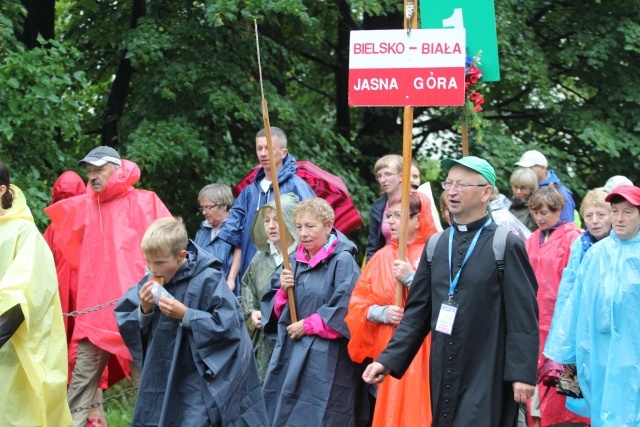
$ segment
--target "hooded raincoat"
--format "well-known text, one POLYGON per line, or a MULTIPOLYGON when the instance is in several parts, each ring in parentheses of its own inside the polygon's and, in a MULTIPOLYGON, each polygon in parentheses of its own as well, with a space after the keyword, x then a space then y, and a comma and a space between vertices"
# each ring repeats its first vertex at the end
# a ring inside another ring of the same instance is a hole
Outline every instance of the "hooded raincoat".
MULTIPOLYGON (((543 365, 545 358, 542 353, 550 328, 554 313, 555 306, 562 273, 568 263, 573 242, 581 237, 582 231, 572 222, 565 222, 553 231, 541 246, 540 241, 541 229, 534 231, 525 244, 530 261, 538 281, 538 290, 537 297, 539 312, 540 344, 538 362, 538 369, 543 365)), ((558 394, 553 390, 547 391, 545 385, 539 384, 538 389, 540 402, 541 426, 544 427, 555 424, 574 422, 588 424, 589 419, 577 415, 566 408, 566 397, 558 394)))
MULTIPOLYGON (((380 353, 385 349, 395 330, 393 325, 371 322, 367 317, 371 305, 386 306, 395 304, 396 280, 393 275, 393 263, 398 257, 398 242, 392 239, 392 244, 379 250, 366 265, 356 285, 350 300, 348 314, 345 319, 351 335, 348 347, 351 359, 361 364, 367 358, 377 359, 380 353)), ((374 427, 431 426, 431 410, 429 386, 429 365, 430 335, 424 341, 403 377, 398 379, 389 376, 378 387, 373 423, 374 427)), ((416 269, 426 241, 437 230, 433 222, 429 201, 426 195, 418 193, 422 207, 420 213, 420 225, 416 239, 407 245, 406 260, 416 269)), ((409 290, 405 288, 403 306, 409 290)))
POLYGON ((509 211, 523 224, 532 232, 539 228, 538 227, 532 214, 528 207, 528 197, 526 200, 522 201, 514 197, 511 200, 511 204, 509 207, 509 211))
POLYGON ((267 412, 272 426, 345 426, 366 425, 369 415, 366 384, 360 379, 364 367, 351 361, 347 348, 349 333, 344 321, 350 296, 360 273, 354 258, 357 247, 340 232, 334 229, 333 233, 339 239, 332 253, 314 267, 291 256, 291 266, 295 279, 294 293, 298 319, 305 319, 317 314, 337 336, 332 339, 313 334, 304 336, 300 339, 291 339, 286 330, 291 321, 288 303, 284 308, 279 319, 274 312, 275 295, 280 287, 279 272, 275 274, 270 287, 262 299, 263 329, 277 341, 269 366, 264 386, 264 393, 267 412))
POLYGON ((572 192, 565 186, 561 182, 554 170, 549 169, 547 172, 547 176, 545 180, 539 184, 540 187, 547 186, 553 186, 561 193, 565 200, 565 204, 562 210, 561 215, 561 219, 567 222, 574 222, 575 218, 574 215, 574 211, 576 206, 572 196, 572 192))
MULTIPOLYGON (((251 230, 252 241, 258 250, 242 279, 243 286, 242 297, 242 304, 246 325, 252 340, 261 381, 264 381, 269 361, 275 345, 275 341, 264 334, 262 330, 255 327, 251 319, 251 312, 260 310, 260 302, 271 282, 271 278, 277 269, 282 265, 283 261, 276 261, 271 252, 270 242, 266 234, 263 219, 263 213, 269 209, 276 209, 275 201, 271 201, 259 209, 255 217, 251 230)), ((294 208, 298 202, 298 197, 292 193, 288 193, 281 196, 281 203, 284 222, 288 231, 287 242, 289 246, 288 255, 295 253, 298 244, 296 231, 293 223, 292 214, 294 208)))
MULTIPOLYGON (((565 321, 565 305, 575 303, 570 299, 575 283, 577 271, 586 253, 597 241, 588 231, 584 232, 580 238, 575 240, 571 246, 571 252, 567 267, 563 270, 562 277, 558 290, 557 297, 550 329, 546 342, 544 346, 543 355, 555 361, 553 357, 547 353, 547 348, 555 348, 567 338, 563 335, 567 329, 565 321)), ((566 407, 582 416, 588 416, 589 412, 584 399, 580 399, 567 397, 566 407)), ((573 328, 570 329, 575 332, 573 328)))
POLYGON ((562 314, 554 323, 552 332, 554 339, 548 341, 544 355, 560 363, 577 365, 578 380, 591 414, 591 426, 599 427, 637 426, 640 422, 640 335, 640 236, 622 242, 613 230, 609 238, 595 244, 586 254, 575 275, 575 284, 564 306, 562 314))
MULTIPOLYGON (((138 281, 145 271, 145 261, 140 245, 144 232, 154 220, 171 215, 155 193, 133 188, 140 178, 140 171, 136 163, 123 159, 122 166, 115 171, 101 193, 95 193, 89 185, 85 195, 64 200, 47 207, 45 211, 58 231, 53 243, 60 249, 70 266, 78 270, 78 287, 76 304, 79 310, 87 309, 119 299, 130 286, 138 281)), ((72 342, 87 338, 98 347, 117 356, 119 364, 125 374, 129 373, 129 361, 131 357, 119 334, 113 313, 113 305, 76 318, 72 342)), ((110 364, 109 373, 115 375, 109 379, 110 385, 122 378, 110 364)))
POLYGON ((13 206, 0 218, 0 316, 19 304, 24 319, 12 336, 0 349, 0 426, 67 426, 73 424, 66 397, 67 373, 67 352, 64 327, 58 293, 55 266, 51 252, 36 227, 22 192, 12 185, 14 196, 13 206))
POLYGON ((168 317, 155 308, 146 326, 141 325, 139 290, 150 279, 147 275, 124 295, 115 310, 120 332, 142 374, 132 422, 132 426, 186 426, 195 427, 218 426, 267 426, 265 407, 250 341, 244 326, 242 313, 236 297, 232 294, 219 270, 220 262, 191 242, 187 248, 189 257, 170 282, 164 284, 165 289, 188 308, 185 318, 181 321, 168 317))
MULTIPOLYGON (((254 218, 259 208, 273 199, 272 185, 265 193, 259 184, 265 177, 264 169, 260 168, 251 184, 244 188, 234 203, 229 215, 218 237, 237 247, 241 247, 241 264, 238 276, 242 277, 246 271, 256 251, 249 232, 245 232, 253 223, 254 218)), ((277 174, 280 195, 291 192, 297 195, 300 200, 315 197, 313 190, 304 180, 296 175, 297 168, 295 158, 289 153, 283 161, 283 165, 277 174)))
MULTIPOLYGON (((62 249, 57 247, 54 242, 58 232, 55 224, 50 224, 44 232, 44 238, 52 251, 56 267, 58 282, 58 286, 63 314, 76 310, 76 298, 78 281, 77 274, 77 269, 73 269, 66 260, 63 255, 62 249)), ((64 171, 55 182, 52 191, 52 204, 62 200, 84 194, 86 191, 86 185, 80 176, 72 171, 64 171)), ((74 321, 74 317, 65 317, 64 320, 67 333, 67 341, 70 343, 73 331, 74 321)))
MULTIPOLYGON (((206 250, 209 253, 221 261, 222 265, 221 271, 225 279, 228 275, 233 259, 234 246, 224 240, 221 239, 219 234, 212 238, 211 237, 211 233, 213 226, 206 220, 202 221, 194 239, 195 244, 206 250)), ((241 284, 240 275, 237 275, 233 293, 238 297, 241 295, 241 284)), ((224 222, 219 226, 222 227, 224 222)))
POLYGON ((532 232, 513 214, 508 210, 511 205, 511 201, 506 198, 503 194, 498 194, 497 198, 489 203, 489 211, 495 223, 504 227, 519 237, 525 242, 532 232))
POLYGON ((581 236, 572 243, 568 262, 562 273, 561 281, 558 288, 558 292, 549 333, 545 344, 545 349, 553 341, 562 338, 556 334, 560 331, 553 332, 557 325, 563 323, 564 308, 567 303, 575 285, 576 275, 578 269, 586 253, 597 241, 587 230, 581 236))

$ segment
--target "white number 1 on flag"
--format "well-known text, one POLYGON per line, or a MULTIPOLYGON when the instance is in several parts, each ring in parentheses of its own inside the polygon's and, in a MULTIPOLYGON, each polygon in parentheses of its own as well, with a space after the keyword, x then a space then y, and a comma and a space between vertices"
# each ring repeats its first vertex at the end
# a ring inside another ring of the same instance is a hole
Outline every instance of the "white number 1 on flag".
POLYGON ((461 8, 455 8, 451 17, 442 20, 443 28, 464 28, 463 12, 461 8))

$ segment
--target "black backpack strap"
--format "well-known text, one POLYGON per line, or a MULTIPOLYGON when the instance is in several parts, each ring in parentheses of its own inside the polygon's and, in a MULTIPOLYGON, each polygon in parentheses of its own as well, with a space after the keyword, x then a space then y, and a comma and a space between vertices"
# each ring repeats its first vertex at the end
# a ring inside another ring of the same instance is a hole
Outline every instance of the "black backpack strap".
POLYGON ((501 289, 501 293, 505 292, 504 291, 504 277, 505 263, 504 259, 506 248, 507 238, 510 231, 506 228, 498 225, 495 231, 492 244, 498 270, 501 289))

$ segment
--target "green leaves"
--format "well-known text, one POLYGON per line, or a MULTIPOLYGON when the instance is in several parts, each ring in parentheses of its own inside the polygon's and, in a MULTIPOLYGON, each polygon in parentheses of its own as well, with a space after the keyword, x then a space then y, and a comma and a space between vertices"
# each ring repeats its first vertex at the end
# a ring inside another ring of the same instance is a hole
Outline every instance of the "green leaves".
MULTIPOLYGON (((201 218, 192 211, 199 188, 214 181, 235 185, 255 164, 255 134, 263 125, 253 19, 258 19, 264 89, 272 125, 282 127, 289 136, 289 150, 300 160, 310 160, 344 178, 361 212, 366 213, 378 190, 371 170, 380 155, 401 152, 402 130, 399 108, 347 108, 348 42, 350 29, 402 28, 402 2, 387 0, 339 0, 331 3, 296 0, 238 0, 152 1, 56 0, 56 40, 40 40, 41 48, 29 50, 16 39, 28 12, 19 0, 4 0, 0 20, 0 157, 9 164, 20 185, 29 189, 28 196, 42 227, 46 222, 39 211, 48 201, 51 183, 64 169, 75 168, 75 160, 101 142, 108 124, 115 122, 116 149, 141 165, 143 187, 156 190, 174 213, 184 216, 191 231, 201 218), (118 69, 126 58, 134 69, 130 82, 110 101, 119 104, 117 117, 106 116, 107 104, 118 69), (133 5, 146 7, 135 28, 130 28, 133 5)), ((591 3, 588 8, 576 0, 564 1, 505 0, 496 3, 502 81, 482 85, 483 105, 484 143, 479 144, 472 130, 470 152, 487 158, 499 172, 499 181, 504 187, 519 155, 529 147, 544 151, 557 173, 580 195, 587 188, 601 185, 611 175, 640 169, 640 116, 639 85, 640 18, 636 0, 591 3)), ((451 130, 453 121, 439 108, 415 108, 413 155, 428 164, 430 155, 461 156, 460 136, 451 130)), ((483 126, 469 118, 470 129, 483 126)), ((439 172, 435 162, 430 178, 439 172)))

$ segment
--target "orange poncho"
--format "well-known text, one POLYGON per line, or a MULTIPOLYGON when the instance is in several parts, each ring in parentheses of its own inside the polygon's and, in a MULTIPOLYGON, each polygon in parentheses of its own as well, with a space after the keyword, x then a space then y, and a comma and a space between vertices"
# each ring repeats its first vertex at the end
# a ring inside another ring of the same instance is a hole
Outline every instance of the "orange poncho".
MULTIPOLYGON (((390 325, 377 323, 367 320, 367 315, 370 305, 394 305, 396 283, 392 270, 394 260, 398 259, 398 242, 393 241, 392 245, 384 247, 377 252, 366 265, 351 296, 348 313, 345 319, 350 331, 351 337, 348 347, 351 358, 356 362, 361 362, 368 357, 376 359, 386 347, 396 329, 390 325)), ((404 376, 399 380, 389 376, 379 385, 372 427, 381 426, 389 427, 398 426, 430 426, 432 418, 429 385, 429 366, 430 334, 424 342, 404 376)), ((416 239, 406 247, 407 261, 416 269, 426 241, 433 234, 437 231, 430 210, 429 200, 425 195, 418 193, 421 201, 420 225, 416 239)), ((408 292, 405 287, 403 305, 406 301, 408 292)))

